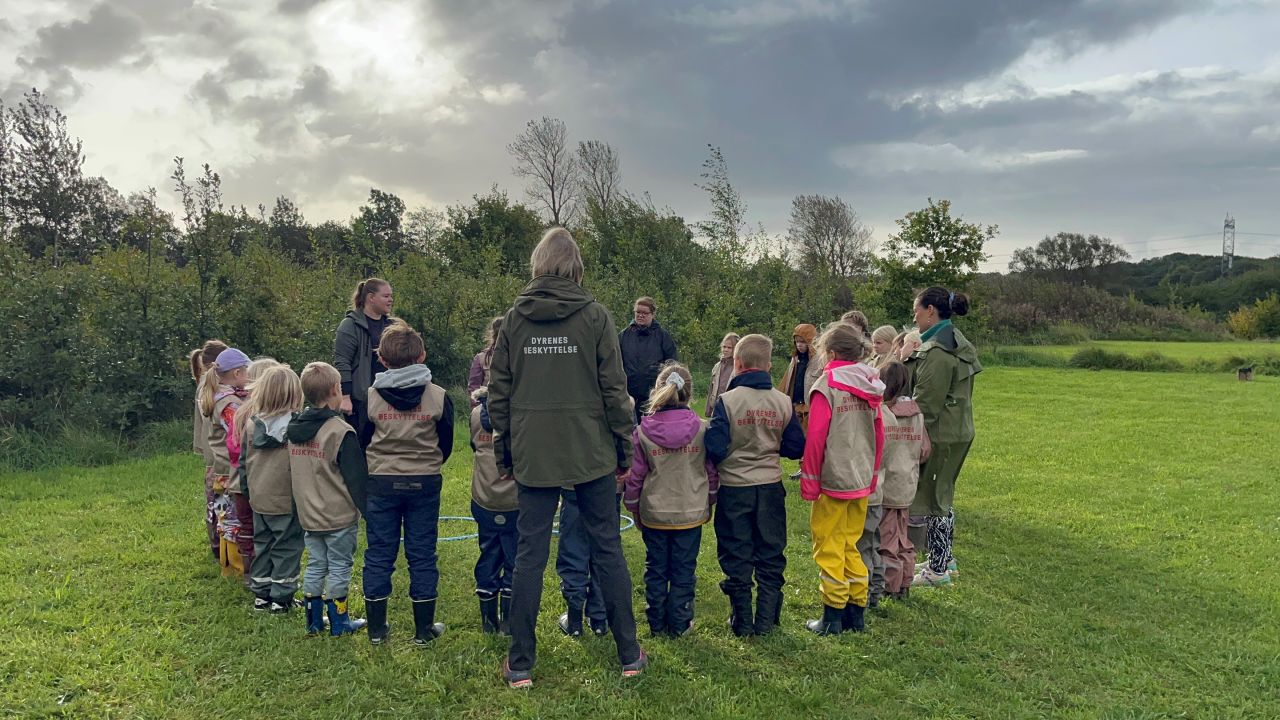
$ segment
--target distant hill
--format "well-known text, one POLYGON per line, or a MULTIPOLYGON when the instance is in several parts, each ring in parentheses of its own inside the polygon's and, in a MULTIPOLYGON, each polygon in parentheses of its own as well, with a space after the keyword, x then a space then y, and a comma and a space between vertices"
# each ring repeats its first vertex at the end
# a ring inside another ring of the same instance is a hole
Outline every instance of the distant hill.
POLYGON ((1198 305, 1222 319, 1230 311, 1280 290, 1280 257, 1264 258, 1236 257, 1230 277, 1221 278, 1221 256, 1173 253, 1136 262, 1123 262, 1108 266, 1096 272, 1094 286, 1114 294, 1127 296, 1131 292, 1140 300, 1148 304, 1161 306, 1176 305, 1183 306, 1198 305))

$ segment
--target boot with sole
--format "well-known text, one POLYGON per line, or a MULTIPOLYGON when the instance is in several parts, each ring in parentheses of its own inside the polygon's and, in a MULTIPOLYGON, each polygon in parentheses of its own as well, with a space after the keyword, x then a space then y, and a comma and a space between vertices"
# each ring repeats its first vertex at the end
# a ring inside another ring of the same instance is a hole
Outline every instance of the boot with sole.
POLYGON ((842 627, 842 631, 859 633, 865 631, 865 612, 866 608, 850 603, 844 609, 841 621, 842 627))
POLYGON ((387 621, 388 598, 376 599, 365 598, 367 618, 368 637, 372 645, 379 645, 387 641, 389 637, 389 625, 387 621))
POLYGON ((304 603, 306 623, 306 631, 308 635, 318 635, 324 631, 325 621, 324 610, 325 612, 325 604, 322 598, 314 596, 308 596, 304 598, 304 603))
POLYGON ((837 635, 843 631, 843 617, 846 610, 824 605, 822 618, 806 621, 806 628, 818 636, 837 635))
POLYGON ((345 597, 325 601, 329 619, 330 635, 335 637, 354 633, 367 625, 367 621, 360 618, 351 618, 348 613, 348 603, 345 597))
POLYGON ((498 634, 500 630, 499 609, 499 599, 495 594, 486 592, 478 592, 480 614, 482 630, 485 634, 498 634))
POLYGON ((559 617, 559 627, 568 637, 581 637, 583 630, 583 605, 575 603, 569 603, 567 611, 559 617))
POLYGON ((504 635, 510 635, 510 616, 512 596, 512 591, 509 589, 504 589, 499 592, 498 600, 499 606, 499 632, 504 635))
POLYGON ((414 600, 412 604, 415 626, 415 636, 412 642, 418 646, 424 646, 445 633, 446 627, 444 623, 435 622, 436 598, 424 600, 414 600))
POLYGON ((730 627, 734 635, 738 637, 747 637, 755 634, 755 626, 753 621, 752 600, 750 590, 730 595, 731 614, 729 620, 730 627))
POLYGON ((764 635, 774 630, 780 621, 780 615, 783 598, 780 589, 766 588, 760 587, 757 591, 757 598, 754 631, 756 635, 764 635))

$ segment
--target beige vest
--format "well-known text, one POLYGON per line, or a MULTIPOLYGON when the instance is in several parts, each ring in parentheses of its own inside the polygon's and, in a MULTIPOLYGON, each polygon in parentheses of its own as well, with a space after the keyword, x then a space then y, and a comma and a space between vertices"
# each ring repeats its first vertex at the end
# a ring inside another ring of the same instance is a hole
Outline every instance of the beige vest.
POLYGON ((886 441, 882 461, 883 505, 888 508, 909 508, 915 498, 920 469, 920 458, 925 435, 925 423, 921 414, 900 418, 886 409, 883 414, 886 441))
POLYGON ((745 387, 737 387, 722 394, 719 399, 724 406, 730 426, 730 446, 728 455, 718 467, 721 484, 728 486, 753 486, 781 481, 780 449, 782 436, 793 415, 794 410, 789 397, 774 389, 765 390, 745 387))
POLYGON ((209 431, 207 421, 201 410, 198 390, 194 405, 193 424, 193 451, 202 456, 206 467, 212 466, 213 462, 208 442, 209 431))
POLYGON ((309 442, 289 444, 292 493, 301 526, 308 532, 328 532, 350 527, 358 521, 359 513, 351 498, 336 461, 343 438, 354 431, 340 416, 328 419, 315 436, 309 442))
POLYGON ((250 504, 253 510, 263 515, 290 515, 293 511, 292 487, 290 469, 290 453, 287 445, 275 448, 255 448, 252 443, 256 424, 251 420, 241 433, 242 448, 240 462, 248 487, 250 504))
POLYGON ((814 385, 811 394, 822 394, 831 406, 831 419, 820 481, 823 489, 834 492, 855 492, 871 487, 875 471, 875 434, 874 423, 878 410, 862 399, 846 391, 832 388, 829 383, 829 375, 825 373, 814 385))
POLYGON ((644 526, 657 529, 686 529, 704 524, 709 518, 709 479, 706 468, 706 453, 704 440, 707 422, 703 421, 695 437, 683 448, 669 449, 658 445, 648 438, 641 428, 637 434, 649 468, 641 493, 639 508, 640 519, 644 526))
MULTIPOLYGON (((234 394, 228 394, 215 402, 212 416, 206 419, 208 427, 207 439, 215 475, 222 476, 231 476, 232 471, 228 449, 226 445, 227 433, 220 419, 225 409, 229 406, 238 406, 242 400, 234 394)), ((234 492, 239 492, 238 481, 235 477, 227 483, 227 490, 234 492)))
POLYGON ((500 477, 496 464, 492 433, 484 430, 480 420, 481 408, 478 404, 472 411, 470 419, 471 441, 475 448, 473 456, 472 487, 473 500, 484 509, 494 512, 508 512, 518 509, 516 482, 511 477, 504 481, 500 477))
POLYGON ((424 391, 421 403, 413 409, 400 411, 385 401, 375 388, 370 388, 368 396, 368 417, 374 428, 372 439, 366 451, 370 475, 412 476, 441 474, 443 459, 436 424, 443 410, 446 391, 437 385, 428 384, 424 391))

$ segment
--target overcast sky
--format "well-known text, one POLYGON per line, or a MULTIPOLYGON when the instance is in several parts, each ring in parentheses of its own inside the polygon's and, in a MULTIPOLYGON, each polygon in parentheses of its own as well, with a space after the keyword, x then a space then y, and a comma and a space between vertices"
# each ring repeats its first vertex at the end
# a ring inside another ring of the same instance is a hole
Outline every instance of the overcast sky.
POLYGON ((397 193, 410 204, 444 207, 497 184, 522 197, 505 146, 529 119, 549 114, 566 121, 572 140, 599 138, 620 149, 624 186, 697 221, 708 211, 696 183, 708 142, 722 147, 753 222, 784 235, 791 198, 800 193, 839 194, 883 237, 894 229, 894 219, 934 198, 947 198, 966 219, 1002 227, 987 267, 1005 267, 1009 251, 1063 229, 1111 236, 1142 258, 1177 250, 1217 253, 1224 214, 1237 217, 1239 255, 1274 255, 1280 250, 1280 233, 1280 6, 1276 0, 729 0, 718 2, 571 0, 112 0, 0 0, 0 93, 10 103, 33 85, 53 96, 85 144, 88 172, 106 176, 122 193, 154 186, 168 194, 172 156, 183 155, 190 166, 209 161, 222 174, 228 202, 270 206, 277 194, 293 197, 311 221, 349 218, 374 186, 397 193))

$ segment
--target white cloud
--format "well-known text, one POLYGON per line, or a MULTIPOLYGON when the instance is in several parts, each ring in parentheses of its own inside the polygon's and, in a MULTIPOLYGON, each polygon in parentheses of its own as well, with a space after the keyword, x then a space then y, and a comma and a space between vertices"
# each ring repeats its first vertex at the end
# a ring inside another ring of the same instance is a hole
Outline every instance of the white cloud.
POLYGON ((847 146, 837 149, 831 158, 838 166, 874 173, 949 173, 962 172, 995 173, 1016 170, 1031 166, 1081 159, 1088 156, 1087 150, 1073 148, 1031 151, 1014 151, 977 147, 965 149, 951 143, 928 144, 917 142, 892 142, 876 144, 847 146))
POLYGON ((525 90, 519 83, 510 82, 495 86, 491 85, 482 87, 479 92, 482 99, 490 104, 502 106, 509 105, 525 100, 527 96, 525 90))

